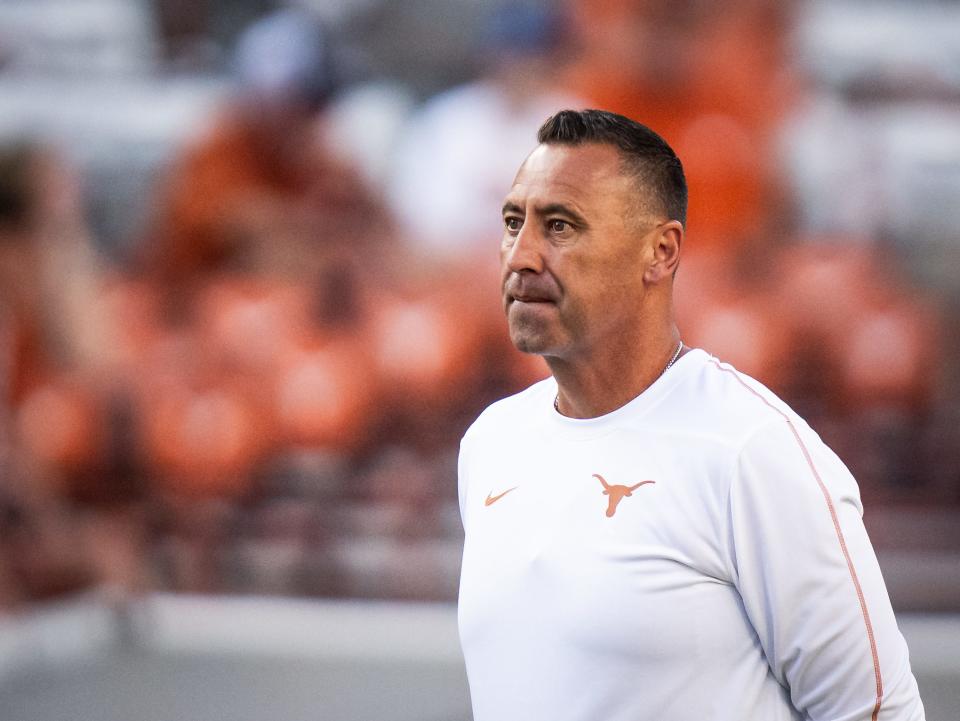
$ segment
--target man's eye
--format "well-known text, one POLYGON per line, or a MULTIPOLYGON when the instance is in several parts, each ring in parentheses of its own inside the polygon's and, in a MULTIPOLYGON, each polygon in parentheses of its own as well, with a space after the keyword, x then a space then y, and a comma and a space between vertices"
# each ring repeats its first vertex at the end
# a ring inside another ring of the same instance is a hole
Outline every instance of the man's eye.
POLYGON ((567 221, 562 220, 558 219, 555 219, 548 222, 550 231, 556 233, 561 233, 569 229, 570 225, 567 221))
POLYGON ((520 230, 522 226, 522 222, 519 218, 513 217, 509 217, 504 219, 504 223, 506 230, 512 232, 516 232, 520 230))

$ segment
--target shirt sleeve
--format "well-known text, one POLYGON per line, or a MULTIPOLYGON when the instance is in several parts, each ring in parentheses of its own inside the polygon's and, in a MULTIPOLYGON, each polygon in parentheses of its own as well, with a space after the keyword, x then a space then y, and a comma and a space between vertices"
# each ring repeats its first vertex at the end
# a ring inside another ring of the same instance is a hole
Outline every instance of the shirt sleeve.
POLYGON ((733 468, 728 506, 729 540, 733 577, 774 677, 788 689, 795 708, 811 721, 923 721, 924 711, 910 666, 906 644, 898 628, 875 555, 864 528, 858 486, 845 466, 806 424, 785 415, 755 432, 742 448, 733 468))

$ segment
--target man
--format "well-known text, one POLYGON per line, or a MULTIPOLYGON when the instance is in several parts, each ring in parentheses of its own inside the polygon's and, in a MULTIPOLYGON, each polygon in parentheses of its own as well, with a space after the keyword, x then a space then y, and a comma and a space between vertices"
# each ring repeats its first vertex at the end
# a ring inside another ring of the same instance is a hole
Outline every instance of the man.
POLYGON ((512 340, 520 350, 544 356, 554 376, 488 408, 465 434, 460 455, 460 505, 466 533, 458 617, 476 721, 735 721, 824 720, 917 721, 924 713, 910 665, 861 516, 858 487, 845 467, 801 418, 763 386, 703 352, 683 346, 672 316, 672 287, 684 233, 686 189, 681 163, 664 140, 642 125, 609 112, 561 111, 540 127, 538 147, 526 158, 503 205, 502 295, 512 340))

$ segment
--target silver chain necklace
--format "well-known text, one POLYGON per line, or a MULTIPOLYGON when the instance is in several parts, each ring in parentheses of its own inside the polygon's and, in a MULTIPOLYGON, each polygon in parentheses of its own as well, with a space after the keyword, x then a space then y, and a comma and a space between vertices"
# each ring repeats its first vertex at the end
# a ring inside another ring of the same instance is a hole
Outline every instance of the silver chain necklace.
MULTIPOLYGON (((674 364, 678 360, 683 348, 683 343, 681 339, 677 348, 672 357, 658 376, 656 380, 663 376, 674 364)), ((559 414, 559 393, 556 394, 553 404, 555 409, 559 414)))

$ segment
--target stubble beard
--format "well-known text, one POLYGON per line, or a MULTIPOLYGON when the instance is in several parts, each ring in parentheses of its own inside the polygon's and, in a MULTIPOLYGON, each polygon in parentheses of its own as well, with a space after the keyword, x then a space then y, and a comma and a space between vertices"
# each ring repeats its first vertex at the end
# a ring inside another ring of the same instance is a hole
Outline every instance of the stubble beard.
POLYGON ((525 353, 534 354, 543 356, 555 351, 556 342, 555 333, 543 319, 531 318, 516 318, 512 309, 508 314, 508 324, 511 341, 518 350, 525 353))
POLYGON ((546 347, 540 338, 533 336, 516 333, 511 333, 511 338, 514 345, 520 352, 532 354, 544 355, 546 351, 546 347))

